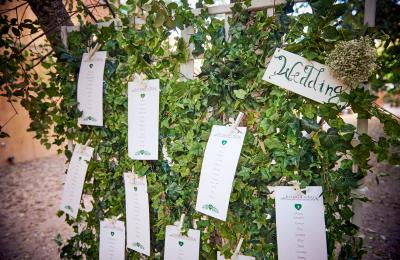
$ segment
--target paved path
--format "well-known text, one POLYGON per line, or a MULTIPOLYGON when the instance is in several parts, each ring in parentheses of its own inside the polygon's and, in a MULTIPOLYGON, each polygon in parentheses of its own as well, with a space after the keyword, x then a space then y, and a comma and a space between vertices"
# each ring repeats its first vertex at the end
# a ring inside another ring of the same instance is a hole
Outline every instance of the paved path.
POLYGON ((70 232, 69 226, 64 222, 63 217, 59 218, 56 216, 61 198, 65 166, 63 158, 54 156, 30 162, 7 166, 0 168, 0 228, 5 232, 0 232, 0 260, 16 259, 45 260, 59 259, 59 254, 57 246, 54 241, 57 233, 61 233, 65 237, 69 236, 70 232))

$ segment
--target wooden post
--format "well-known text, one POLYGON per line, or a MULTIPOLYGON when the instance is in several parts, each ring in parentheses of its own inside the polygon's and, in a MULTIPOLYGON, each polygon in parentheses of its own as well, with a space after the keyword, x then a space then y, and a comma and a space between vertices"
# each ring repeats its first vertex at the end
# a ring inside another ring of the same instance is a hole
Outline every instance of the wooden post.
POLYGON ((364 19, 364 24, 368 26, 369 27, 373 27, 375 26, 376 8, 376 0, 365 0, 365 4, 364 19))
MULTIPOLYGON (((364 24, 370 27, 375 26, 376 4, 376 0, 365 0, 364 20, 364 24)), ((363 206, 363 202, 359 200, 354 200, 352 205, 353 209, 354 215, 352 219, 353 224, 357 225, 361 230, 362 226, 363 206)), ((368 119, 363 119, 357 118, 357 131, 360 135, 368 133, 368 119)), ((359 188, 352 192, 358 196, 364 196, 365 194, 364 184, 365 180, 363 178, 359 183, 359 188)), ((358 169, 357 165, 354 166, 356 172, 358 169)))
POLYGON ((225 39, 225 41, 229 43, 230 41, 229 29, 230 27, 229 22, 229 18, 233 17, 232 16, 232 14, 225 14, 224 23, 225 39))
POLYGON ((180 65, 181 80, 184 81, 195 78, 194 77, 194 59, 192 53, 194 49, 194 47, 192 43, 191 45, 189 41, 191 35, 194 34, 194 28, 191 26, 187 26, 189 27, 185 27, 185 29, 181 31, 181 36, 186 43, 188 44, 189 50, 189 60, 185 63, 180 65))

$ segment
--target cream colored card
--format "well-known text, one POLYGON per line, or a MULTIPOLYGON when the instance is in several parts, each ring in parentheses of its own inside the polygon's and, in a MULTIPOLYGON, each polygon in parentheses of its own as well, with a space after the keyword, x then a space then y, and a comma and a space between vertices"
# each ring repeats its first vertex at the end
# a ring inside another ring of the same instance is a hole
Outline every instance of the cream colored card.
POLYGON ((125 260, 125 229, 124 222, 120 221, 114 221, 106 219, 100 222, 100 245, 99 260, 125 260))
POLYGON ((80 144, 76 144, 66 175, 64 187, 60 209, 72 217, 76 219, 80 206, 80 202, 82 194, 88 163, 91 159, 94 150, 92 147, 84 146, 80 144))
POLYGON ((335 78, 329 67, 314 61, 310 61, 302 57, 279 48, 277 48, 274 53, 263 77, 264 80, 283 88, 318 102, 321 103, 340 103, 338 96, 342 91, 347 91, 347 87, 335 78))
POLYGON ((104 51, 97 51, 89 60, 87 52, 83 54, 80 70, 78 80, 77 94, 78 108, 83 113, 78 119, 78 123, 84 125, 103 126, 103 77, 106 58, 107 53, 104 51))
POLYGON ((132 172, 124 173, 126 208, 127 237, 127 247, 140 253, 150 256, 150 230, 149 207, 149 202, 147 190, 147 183, 146 176, 140 177, 132 172))
POLYGON ((229 126, 221 126, 215 125, 212 129, 206 148, 202 165, 200 180, 196 204, 196 210, 208 215, 224 221, 226 220, 232 186, 245 135, 246 131, 246 127, 238 127, 239 131, 237 130, 232 131, 229 126))
POLYGON ((144 80, 145 86, 141 86, 135 82, 129 82, 128 85, 128 153, 129 157, 135 160, 158 160, 159 121, 159 79, 153 79, 151 80, 144 80))
POLYGON ((295 259, 318 260, 327 260, 326 232, 322 192, 322 186, 310 186, 306 188, 306 194, 294 190, 293 186, 277 186, 274 190, 275 200, 277 233, 278 255, 279 260, 291 260, 295 259))
POLYGON ((164 260, 199 260, 200 238, 200 230, 189 229, 187 236, 180 235, 178 228, 175 226, 170 225, 166 227, 165 243, 164 256, 164 260))

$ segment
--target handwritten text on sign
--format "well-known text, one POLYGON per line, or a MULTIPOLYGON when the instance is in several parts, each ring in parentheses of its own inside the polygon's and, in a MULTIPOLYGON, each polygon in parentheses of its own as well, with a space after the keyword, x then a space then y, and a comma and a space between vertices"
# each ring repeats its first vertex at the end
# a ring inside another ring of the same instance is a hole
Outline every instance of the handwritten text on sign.
POLYGON ((321 103, 339 103, 339 99, 338 95, 347 88, 334 77, 330 69, 326 66, 316 62, 308 60, 298 55, 286 51, 282 49, 277 48, 274 53, 265 73, 262 79, 278 86, 321 103))

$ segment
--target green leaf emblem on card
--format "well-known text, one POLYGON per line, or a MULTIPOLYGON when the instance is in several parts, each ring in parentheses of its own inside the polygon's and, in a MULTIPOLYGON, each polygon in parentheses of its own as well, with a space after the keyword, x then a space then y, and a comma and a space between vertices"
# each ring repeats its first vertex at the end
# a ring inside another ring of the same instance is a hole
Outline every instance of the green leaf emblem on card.
POLYGON ((134 248, 135 247, 136 247, 144 250, 145 249, 143 245, 139 242, 134 243, 132 244, 134 248))
POLYGON ((73 210, 71 206, 70 205, 66 205, 64 208, 67 210, 70 210, 68 211, 73 212, 73 210))
POLYGON ((222 145, 226 145, 227 144, 227 140, 222 140, 221 144, 222 142, 222 145))
POLYGON ((92 121, 96 122, 97 120, 91 116, 88 116, 83 119, 85 121, 92 121))
POLYGON ((137 187, 135 185, 134 189, 135 193, 137 191, 137 187))
POLYGON ((136 152, 135 155, 151 155, 151 153, 147 151, 143 150, 140 150, 136 152))
POLYGON ((184 242, 183 241, 179 241, 179 246, 181 246, 181 248, 184 244, 184 242))
POLYGON ((216 207, 211 204, 206 204, 202 206, 202 208, 216 213, 219 213, 219 211, 216 207))
POLYGON ((142 99, 145 97, 145 93, 141 93, 140 96, 142 99))
POLYGON ((297 203, 294 205, 297 210, 300 210, 302 207, 302 205, 298 203, 297 203))

